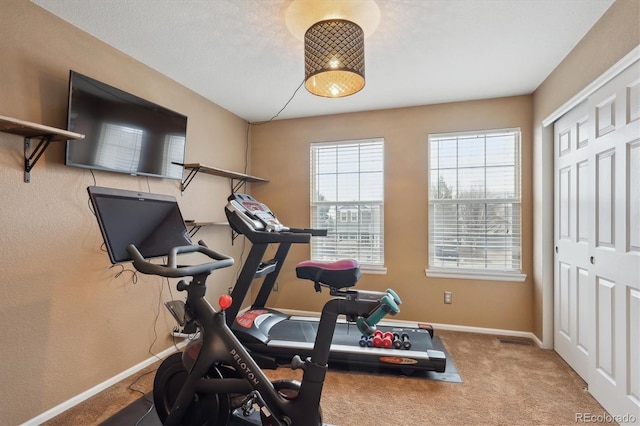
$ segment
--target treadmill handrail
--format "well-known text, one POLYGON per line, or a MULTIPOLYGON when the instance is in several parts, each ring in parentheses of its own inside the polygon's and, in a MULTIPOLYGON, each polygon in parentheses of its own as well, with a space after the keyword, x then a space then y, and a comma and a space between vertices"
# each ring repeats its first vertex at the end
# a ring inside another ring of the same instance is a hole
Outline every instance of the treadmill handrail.
POLYGON ((312 235, 310 236, 327 236, 328 232, 327 229, 302 228, 291 228, 290 227, 289 232, 296 233, 308 233, 312 235))

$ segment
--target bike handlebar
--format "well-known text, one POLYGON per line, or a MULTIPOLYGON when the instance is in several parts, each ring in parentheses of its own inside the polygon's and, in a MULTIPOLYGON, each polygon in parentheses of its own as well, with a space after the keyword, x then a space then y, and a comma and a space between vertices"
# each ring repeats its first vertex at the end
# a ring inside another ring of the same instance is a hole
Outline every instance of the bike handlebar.
POLYGON ((146 260, 135 246, 132 244, 127 247, 127 251, 133 260, 133 265, 137 271, 145 274, 154 275, 170 278, 177 278, 211 273, 214 270, 226 267, 232 266, 234 262, 233 258, 217 252, 207 247, 203 241, 199 241, 198 245, 193 245, 173 247, 169 252, 167 265, 154 264, 146 260), (215 261, 196 265, 191 265, 181 266, 177 265, 177 259, 180 254, 194 253, 197 252, 204 254, 215 261))

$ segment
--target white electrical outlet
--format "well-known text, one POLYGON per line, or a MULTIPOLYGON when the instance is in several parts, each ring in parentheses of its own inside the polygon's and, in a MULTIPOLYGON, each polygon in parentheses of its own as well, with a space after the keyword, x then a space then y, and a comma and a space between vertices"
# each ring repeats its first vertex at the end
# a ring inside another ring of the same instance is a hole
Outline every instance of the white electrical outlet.
POLYGON ((444 303, 447 304, 452 304, 452 292, 448 291, 445 291, 444 294, 444 303))

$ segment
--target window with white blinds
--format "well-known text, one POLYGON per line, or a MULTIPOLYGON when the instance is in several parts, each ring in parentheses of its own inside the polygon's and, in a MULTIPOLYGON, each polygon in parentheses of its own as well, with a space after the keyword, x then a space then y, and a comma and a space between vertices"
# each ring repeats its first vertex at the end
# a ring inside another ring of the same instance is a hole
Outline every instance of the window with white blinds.
POLYGON ((428 141, 430 183, 429 188, 429 271, 452 271, 466 275, 494 273, 519 274, 521 268, 520 129, 504 129, 491 131, 441 134, 430 135, 428 141))
POLYGON ((311 143, 311 224, 313 228, 328 229, 328 237, 313 237, 311 245, 312 260, 329 261, 345 258, 354 258, 366 269, 384 269, 384 222, 383 218, 384 204, 383 185, 384 181, 383 138, 351 141, 311 143))

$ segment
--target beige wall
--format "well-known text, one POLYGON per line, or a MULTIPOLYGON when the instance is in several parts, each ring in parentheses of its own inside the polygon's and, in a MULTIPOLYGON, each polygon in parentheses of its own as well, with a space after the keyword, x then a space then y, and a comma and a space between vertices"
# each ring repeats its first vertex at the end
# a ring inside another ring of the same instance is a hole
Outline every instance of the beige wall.
POLYGON ((533 144, 534 174, 534 295, 533 299, 534 325, 533 331, 548 347, 552 347, 553 331, 553 163, 552 135, 549 128, 543 128, 542 121, 601 75, 640 43, 640 0, 617 0, 589 32, 534 93, 534 104, 533 119, 534 125, 533 144))
MULTIPOLYGON (((398 319, 523 331, 530 331, 532 327, 532 232, 531 169, 532 99, 529 95, 514 97, 408 108, 277 121, 251 128, 252 168, 254 174, 268 178, 270 184, 253 186, 253 194, 272 208, 283 223, 296 227, 310 226, 309 204, 309 151, 311 142, 383 137, 385 145, 385 257, 386 275, 363 275, 357 287, 361 289, 383 290, 391 286, 404 299, 398 319), (425 276, 428 255, 427 224, 427 134, 433 133, 518 127, 522 129, 522 206, 523 272, 529 276, 524 283, 431 278, 425 276), (453 305, 443 305, 444 290, 453 292, 453 305)), ((271 295, 270 304, 282 308, 319 311, 327 295, 315 296, 311 282, 296 280, 294 270, 295 263, 309 257, 309 246, 301 246, 291 253, 280 278, 280 291, 271 295)))
MULTIPOLYGON (((118 268, 111 269, 107 254, 101 250, 101 239, 96 221, 88 208, 86 187, 94 182, 88 170, 64 166, 64 143, 52 144, 31 173, 31 183, 23 183, 23 140, 17 136, 0 133, 0 329, 0 425, 14 425, 30 419, 151 357, 150 352, 157 353, 173 344, 167 337, 175 322, 167 316, 160 300, 171 300, 167 286, 158 278, 139 275, 135 285, 129 270, 117 278, 118 268), (161 315, 156 324, 155 317, 159 309, 161 315)), ((0 114, 66 129, 68 70, 72 69, 188 115, 187 160, 235 170, 243 170, 246 122, 156 72, 58 19, 26 0, 1 0, 0 5, 0 114)), ((97 185, 136 190, 176 195, 186 218, 205 220, 224 220, 223 208, 230 188, 227 179, 199 174, 181 197, 178 181, 135 177, 113 173, 95 172, 97 185)), ((231 247, 228 227, 202 228, 197 237, 238 259, 239 247, 231 247)), ((214 275, 210 292, 215 296, 226 289, 235 271, 230 268, 214 275)))

